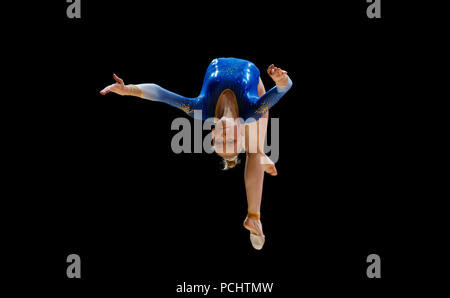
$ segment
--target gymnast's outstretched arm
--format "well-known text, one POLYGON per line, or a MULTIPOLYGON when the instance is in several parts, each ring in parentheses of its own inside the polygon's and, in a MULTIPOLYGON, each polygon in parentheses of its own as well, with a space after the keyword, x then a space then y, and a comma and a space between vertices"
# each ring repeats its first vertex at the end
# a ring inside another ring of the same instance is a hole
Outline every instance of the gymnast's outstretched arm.
POLYGON ((134 84, 125 85, 122 79, 117 76, 118 75, 113 74, 113 78, 117 82, 104 88, 100 93, 104 95, 110 92, 113 92, 120 95, 133 96, 142 98, 154 101, 164 102, 170 105, 180 109, 187 113, 188 115, 193 117, 195 109, 202 109, 198 106, 201 104, 197 98, 188 98, 169 91, 155 84, 144 84, 132 85, 134 84))

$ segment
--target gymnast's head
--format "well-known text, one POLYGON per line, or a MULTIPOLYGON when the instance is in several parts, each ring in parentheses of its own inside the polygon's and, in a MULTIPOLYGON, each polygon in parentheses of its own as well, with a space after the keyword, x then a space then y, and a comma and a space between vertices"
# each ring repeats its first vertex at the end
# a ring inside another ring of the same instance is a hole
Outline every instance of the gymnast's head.
POLYGON ((224 166, 224 170, 230 169, 235 167, 239 163, 238 157, 239 153, 243 151, 244 137, 245 133, 244 128, 239 118, 222 117, 215 122, 215 126, 212 130, 212 138, 215 152, 223 158, 224 166))

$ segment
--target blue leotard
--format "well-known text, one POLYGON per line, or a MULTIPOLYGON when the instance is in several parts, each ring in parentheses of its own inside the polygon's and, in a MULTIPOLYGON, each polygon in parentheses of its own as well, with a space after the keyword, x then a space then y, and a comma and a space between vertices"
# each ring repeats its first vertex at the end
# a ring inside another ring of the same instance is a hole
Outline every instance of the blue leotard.
POLYGON ((137 85, 142 91, 142 97, 154 101, 160 101, 183 110, 191 117, 203 120, 213 121, 216 105, 220 95, 224 90, 229 89, 235 94, 238 106, 239 117, 250 122, 258 119, 280 100, 283 95, 291 88, 293 82, 289 79, 287 86, 276 86, 271 89, 262 96, 258 97, 258 87, 260 75, 259 69, 252 63, 245 60, 233 58, 219 58, 213 60, 208 67, 205 76, 202 88, 199 96, 194 98, 187 98, 169 91, 155 84, 143 84, 137 85), (194 110, 200 110, 202 113, 194 113, 194 110))

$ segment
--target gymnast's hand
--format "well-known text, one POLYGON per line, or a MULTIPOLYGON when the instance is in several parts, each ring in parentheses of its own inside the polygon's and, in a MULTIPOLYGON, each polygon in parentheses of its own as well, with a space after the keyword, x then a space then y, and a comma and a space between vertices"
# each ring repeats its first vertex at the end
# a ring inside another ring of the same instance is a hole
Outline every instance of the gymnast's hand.
POLYGON ((104 95, 110 92, 112 92, 121 95, 129 95, 129 91, 130 91, 128 86, 125 86, 123 80, 120 78, 115 74, 113 74, 113 77, 116 82, 115 84, 112 84, 106 87, 102 90, 101 89, 100 94, 104 95))
POLYGON ((267 72, 276 84, 278 86, 285 86, 288 84, 289 78, 287 74, 287 71, 285 71, 279 68, 274 66, 274 64, 273 64, 268 67, 267 72))

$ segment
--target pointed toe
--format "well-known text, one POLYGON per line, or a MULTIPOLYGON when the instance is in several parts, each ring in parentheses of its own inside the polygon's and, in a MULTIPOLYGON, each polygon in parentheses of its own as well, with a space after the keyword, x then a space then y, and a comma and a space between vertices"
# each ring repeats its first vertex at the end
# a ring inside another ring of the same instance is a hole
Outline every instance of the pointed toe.
POLYGON ((265 236, 260 236, 250 233, 250 240, 252 245, 254 249, 259 250, 261 250, 262 249, 265 242, 265 236))

